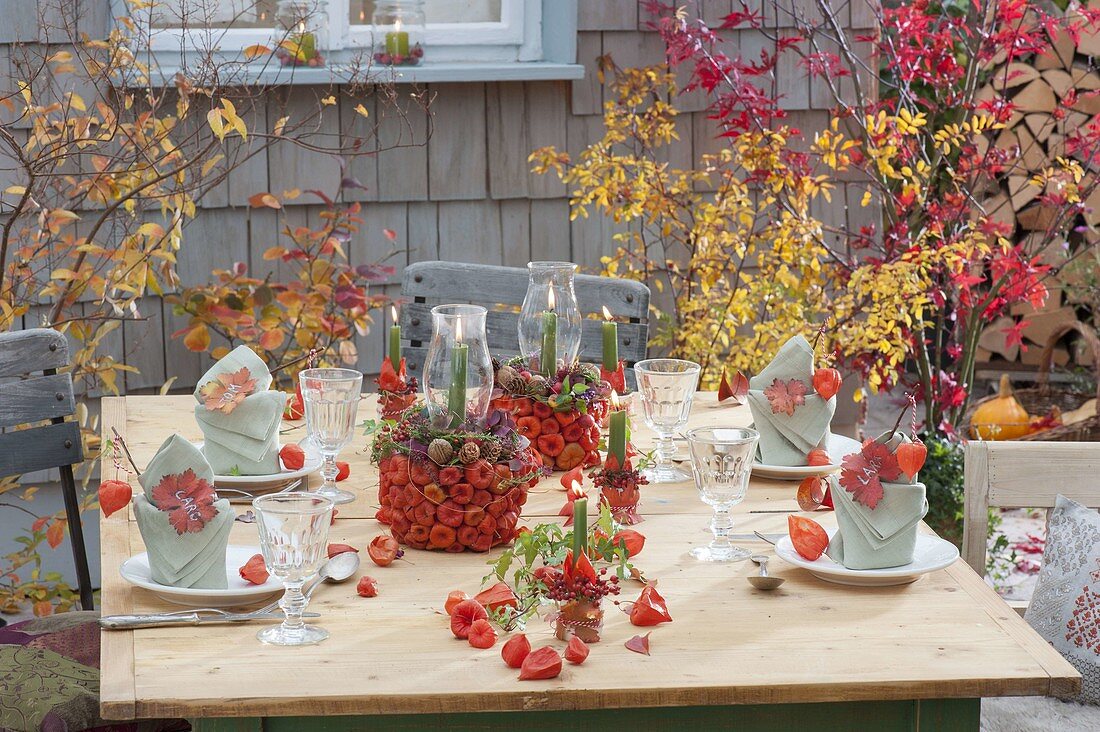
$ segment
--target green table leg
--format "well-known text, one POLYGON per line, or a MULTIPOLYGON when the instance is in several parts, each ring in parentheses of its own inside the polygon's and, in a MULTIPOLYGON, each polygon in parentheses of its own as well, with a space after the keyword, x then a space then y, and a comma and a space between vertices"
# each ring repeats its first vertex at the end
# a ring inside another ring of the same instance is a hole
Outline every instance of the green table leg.
POLYGON ((522 729, 526 732, 561 732, 565 730, 592 732, 659 730, 682 732, 686 729, 735 730, 739 732, 778 732, 784 730, 795 732, 849 732, 855 728, 880 732, 978 732, 980 719, 980 699, 941 699, 941 700, 819 703, 800 704, 612 709, 573 711, 315 717, 288 717, 192 720, 194 732, 415 732, 422 730, 446 732, 522 729))

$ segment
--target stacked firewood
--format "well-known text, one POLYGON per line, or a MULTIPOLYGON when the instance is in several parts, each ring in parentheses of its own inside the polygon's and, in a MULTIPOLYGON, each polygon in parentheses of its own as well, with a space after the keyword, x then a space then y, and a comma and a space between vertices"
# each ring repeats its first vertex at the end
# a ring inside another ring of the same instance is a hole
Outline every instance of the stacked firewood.
MULTIPOLYGON (((1030 182, 1035 174, 1054 165, 1058 157, 1077 157, 1088 171, 1088 165, 1066 140, 1100 116, 1100 71, 1094 58, 1100 61, 1100 35, 1081 34, 1077 42, 1065 31, 1056 31, 1048 54, 1000 63, 978 94, 978 100, 1009 99, 1014 109, 1004 128, 985 139, 979 152, 983 157, 989 144, 1009 152, 1009 174, 1000 177, 1000 188, 989 191, 982 205, 995 221, 1007 225, 1012 242, 1033 242, 1027 249, 1034 252, 1045 238, 1044 233, 1052 223, 1055 211, 1041 202, 1042 189, 1030 182)), ((980 337, 978 359, 986 362, 1009 361, 1035 367, 1048 337, 1061 324, 1077 319, 1075 293, 1056 275, 1047 282, 1051 294, 1043 308, 1038 311, 1024 304, 1016 307, 1011 314, 989 324, 980 337), (1025 348, 1005 337, 1008 330, 1022 320, 1028 321, 1022 331, 1025 348)), ((1100 185, 1085 201, 1082 226, 1075 227, 1070 246, 1095 246, 1100 240, 1100 185)), ((1090 349, 1058 347, 1054 353, 1055 365, 1064 366, 1071 362, 1089 366, 1093 360, 1090 349)), ((1066 243, 1057 239, 1042 255, 1043 262, 1057 268, 1066 263, 1066 243)))

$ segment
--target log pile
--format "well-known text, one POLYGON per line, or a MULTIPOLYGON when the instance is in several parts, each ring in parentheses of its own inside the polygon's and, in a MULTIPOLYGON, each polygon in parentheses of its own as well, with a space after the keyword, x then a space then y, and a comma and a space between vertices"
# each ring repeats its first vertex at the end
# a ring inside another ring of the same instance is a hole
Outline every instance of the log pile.
MULTIPOLYGON (((998 177, 999 187, 987 191, 981 205, 991 219, 1008 227, 1010 241, 1033 243, 1025 249, 1040 255, 1043 262, 1057 268, 1066 262, 1067 243, 1059 240, 1038 252, 1057 211, 1041 202, 1042 189, 1030 182, 1035 174, 1054 165, 1058 157, 1077 158, 1091 175, 1096 172, 1070 144, 1075 131, 1100 120, 1100 34, 1081 34, 1077 44, 1065 30, 1055 30, 1048 54, 996 64, 987 84, 978 92, 978 101, 1009 100, 1014 108, 1003 129, 996 130, 980 144, 978 153, 984 157, 989 145, 1009 152, 1009 169, 998 177)), ((1062 287, 1057 275, 1047 282, 1051 294, 1041 311, 1021 303, 1008 315, 988 325, 979 338, 978 361, 1001 365, 1007 361, 1035 367, 1048 336, 1060 325, 1077 319, 1075 289, 1062 287), (1009 341, 1005 332, 1022 321, 1028 321, 1021 331, 1026 348, 1009 341)), ((1100 241, 1100 185, 1085 202, 1085 210, 1067 246, 1096 246, 1100 241)), ((1093 358, 1088 348, 1060 347, 1054 352, 1055 365, 1091 365, 1093 358)), ((1088 4, 1100 7, 1100 0, 1088 4)))

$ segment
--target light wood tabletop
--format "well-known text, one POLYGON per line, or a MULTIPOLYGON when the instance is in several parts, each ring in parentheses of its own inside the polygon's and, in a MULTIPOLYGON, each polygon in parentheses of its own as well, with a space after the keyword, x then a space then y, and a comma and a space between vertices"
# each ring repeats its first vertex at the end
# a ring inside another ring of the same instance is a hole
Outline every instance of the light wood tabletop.
MULTIPOLYGON (((500 644, 482 652, 451 636, 442 606, 449 590, 478 591, 490 555, 407 551, 407 559, 382 569, 365 560, 360 572, 378 579, 379 595, 369 600, 356 596, 355 581, 319 588, 310 605, 332 637, 315 647, 283 648, 260 645, 254 636, 260 625, 162 628, 103 633, 101 704, 105 719, 442 713, 966 698, 1065 693, 1078 689, 1081 677, 962 561, 905 586, 858 588, 829 584, 776 559, 770 569, 788 582, 772 594, 755 590, 745 580, 754 565, 703 563, 688 557, 689 548, 709 540, 709 511, 689 483, 643 487, 641 509, 646 546, 634 563, 658 583, 675 621, 653 628, 636 628, 613 606, 608 612, 603 638, 582 666, 566 665, 559 679, 524 683, 500 659, 500 644), (629 652, 623 645, 631 636, 652 630, 650 657, 629 652)), ((104 398, 102 434, 122 433, 138 465, 144 465, 171 431, 200 440, 190 396, 104 398)), ((139 530, 126 510, 102 521, 103 613, 114 614, 177 609, 124 582, 117 571, 122 560, 143 550, 139 530)), ((351 463, 351 477, 342 485, 361 494, 356 502, 341 507, 329 540, 361 547, 386 529, 374 520, 378 473, 368 461, 368 438, 362 437, 341 456, 351 463)), ((753 479, 745 502, 735 510, 735 533, 786 531, 786 513, 754 513, 795 508, 795 483, 753 479)), ((565 498, 555 475, 533 490, 522 517, 527 524, 556 520, 565 498)), ((751 420, 747 408, 719 406, 713 394, 699 394, 691 424, 745 425, 751 420)), ((533 646, 557 643, 550 624, 537 618, 526 629, 533 646)), ((254 524, 235 524, 232 544, 259 544, 254 524)), ((653 436, 635 419, 635 441, 645 450, 653 436)), ((377 411, 372 397, 361 404, 360 418, 373 418, 377 411)), ((641 587, 628 581, 620 599, 633 601, 641 587)), ((813 516, 828 528, 836 525, 832 512, 813 516)), ((767 544, 740 541, 755 551, 771 551, 767 544)), ((284 443, 305 436, 302 428, 284 435, 284 443)))

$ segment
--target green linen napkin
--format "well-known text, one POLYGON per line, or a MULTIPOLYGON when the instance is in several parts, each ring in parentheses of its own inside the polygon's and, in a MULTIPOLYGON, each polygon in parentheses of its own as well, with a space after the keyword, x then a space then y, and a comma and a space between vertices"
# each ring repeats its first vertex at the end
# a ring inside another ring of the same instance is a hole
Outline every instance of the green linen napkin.
POLYGON ((811 345, 800 334, 788 340, 779 350, 771 362, 760 373, 749 380, 748 404, 760 436, 758 447, 760 462, 769 465, 796 466, 805 465, 807 454, 816 447, 824 446, 836 405, 836 396, 824 401, 813 388, 814 354, 811 345), (791 415, 785 410, 776 411, 764 390, 770 389, 776 380, 781 381, 780 388, 785 390, 792 379, 801 382, 804 403, 794 406, 791 415))
MULTIPOLYGON (((898 477, 899 482, 882 482, 883 495, 874 509, 855 501, 850 493, 840 485, 836 475, 829 477, 838 526, 838 530, 832 538, 826 552, 830 558, 850 569, 878 569, 905 565, 913 561, 918 524, 928 511, 925 485, 915 481, 915 477, 903 474, 898 477)), ((877 439, 894 453, 900 444, 910 441, 907 435, 896 433, 889 441, 884 434, 877 439)))
POLYGON ((139 479, 145 493, 134 496, 135 516, 148 554, 152 580, 168 586, 204 589, 224 589, 228 587, 226 568, 226 549, 235 515, 227 500, 218 498, 214 491, 213 471, 197 447, 176 433, 164 442, 139 479))
POLYGON ((247 346, 242 345, 223 357, 202 376, 194 392, 198 403, 195 409, 196 419, 204 434, 203 453, 215 474, 265 475, 279 473, 279 430, 287 396, 281 392, 268 390, 273 379, 262 359, 247 346))

